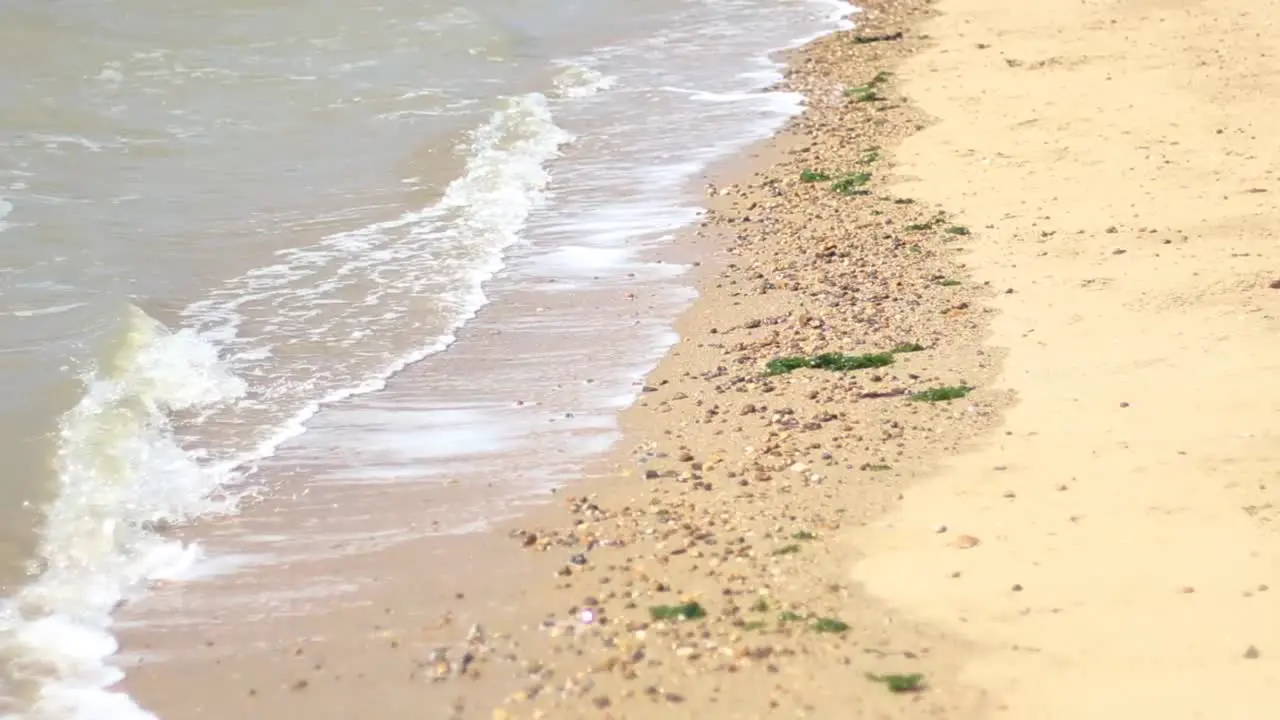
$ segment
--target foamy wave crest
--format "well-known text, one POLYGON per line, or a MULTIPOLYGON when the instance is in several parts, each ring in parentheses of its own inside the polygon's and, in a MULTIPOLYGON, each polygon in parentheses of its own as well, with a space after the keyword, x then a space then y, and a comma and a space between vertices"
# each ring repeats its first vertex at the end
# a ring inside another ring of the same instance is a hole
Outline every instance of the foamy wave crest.
POLYGON ((208 334, 242 350, 233 366, 253 389, 254 410, 272 413, 253 455, 268 456, 284 441, 305 431, 305 423, 324 405, 383 388, 388 379, 409 365, 449 346, 456 331, 487 302, 481 285, 502 268, 506 249, 518 242, 528 216, 544 202, 551 176, 545 166, 573 136, 555 124, 545 96, 535 93, 511 98, 469 136, 465 173, 448 185, 442 199, 427 208, 325 238, 313 245, 280 253, 283 262, 254 270, 216 290, 211 298, 192 306, 186 314, 208 334), (313 355, 279 352, 281 341, 305 340, 319 347, 349 351, 313 355), (256 336, 240 327, 245 317, 271 317, 270 333, 256 336), (428 316, 420 308, 425 298, 435 303, 428 316), (339 308, 333 312, 317 314, 316 307, 339 308))
POLYGON ((1 197, 0 198, 0 233, 12 226, 6 219, 9 216, 13 209, 13 204, 1 197))
POLYGON ((613 87, 616 82, 616 78, 602 73, 590 67, 576 64, 570 64, 560 73, 553 80, 558 96, 565 98, 580 98, 590 96, 613 87))
POLYGON ((129 306, 116 342, 98 368, 86 376, 83 398, 61 418, 57 460, 58 494, 47 509, 40 550, 40 572, 21 592, 0 606, 0 655, 7 663, 9 687, 0 688, 7 720, 114 720, 152 717, 124 695, 107 691, 124 674, 105 662, 117 647, 110 631, 111 613, 133 589, 148 581, 169 576, 189 564, 199 550, 161 537, 156 531, 171 523, 216 510, 231 501, 212 501, 228 471, 203 465, 198 456, 183 448, 173 429, 172 414, 197 412, 232 401, 245 393, 245 384, 221 365, 216 348, 190 330, 172 332, 139 309, 129 306))
POLYGON ((96 370, 86 376, 84 397, 61 420, 57 467, 60 489, 46 513, 39 572, 17 595, 0 604, 0 720, 140 720, 153 718, 124 694, 109 690, 124 674, 109 661, 117 646, 110 632, 112 610, 150 580, 177 576, 198 558, 199 549, 163 538, 162 529, 195 516, 233 510, 236 498, 227 495, 228 484, 298 433, 323 405, 380 388, 405 366, 450 345, 456 332, 486 301, 481 285, 503 266, 503 257, 545 195, 550 177, 545 165, 572 136, 554 124, 545 97, 533 94, 510 99, 470 136, 466 172, 450 184, 440 201, 422 210, 324 239, 312 246, 281 254, 281 264, 256 269, 224 286, 183 314, 187 328, 173 333, 137 308, 130 307, 117 342, 96 370), (202 452, 176 428, 195 438, 202 422, 224 428, 251 422, 256 431, 236 451, 202 452), (412 310, 423 297, 438 297, 447 321, 439 334, 415 335, 412 310), (272 351, 300 339, 328 349, 355 347, 359 352, 300 355, 272 351), (257 337, 239 327, 248 313, 271 321, 257 337), (315 307, 340 304, 343 311, 318 318, 315 307), (217 348, 235 351, 223 361, 217 348), (407 345, 387 344, 405 336, 407 345))

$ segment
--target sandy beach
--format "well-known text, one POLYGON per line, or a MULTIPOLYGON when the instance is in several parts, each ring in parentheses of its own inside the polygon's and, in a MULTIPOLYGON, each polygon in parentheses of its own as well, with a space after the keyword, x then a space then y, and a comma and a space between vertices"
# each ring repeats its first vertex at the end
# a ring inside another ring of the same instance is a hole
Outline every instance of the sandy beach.
POLYGON ((1280 284, 1275 264, 1277 163, 1266 148, 1280 119, 1269 33, 1280 3, 1143 1, 1014 5, 993 0, 864 2, 855 29, 820 39, 793 54, 786 86, 806 94, 809 107, 783 133, 709 179, 707 222, 683 245, 705 254, 701 297, 677 325, 682 340, 649 377, 640 401, 624 414, 625 442, 583 479, 499 532, 414 543, 376 556, 361 572, 400 579, 334 611, 220 627, 216 636, 181 630, 133 637, 131 653, 202 643, 210 650, 183 663, 141 663, 125 685, 143 704, 169 720, 230 717, 525 718, 1266 718, 1280 705, 1280 623, 1269 596, 1280 589, 1273 502, 1278 404, 1270 395, 1280 284))

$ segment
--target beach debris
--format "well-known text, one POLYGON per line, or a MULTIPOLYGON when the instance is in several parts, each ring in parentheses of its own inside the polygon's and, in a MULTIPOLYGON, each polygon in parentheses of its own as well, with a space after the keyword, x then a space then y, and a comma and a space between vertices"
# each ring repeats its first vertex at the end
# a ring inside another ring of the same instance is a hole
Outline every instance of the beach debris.
POLYGON ((853 39, 854 44, 867 44, 896 41, 904 39, 905 34, 901 31, 898 31, 890 33, 869 35, 855 35, 853 39))

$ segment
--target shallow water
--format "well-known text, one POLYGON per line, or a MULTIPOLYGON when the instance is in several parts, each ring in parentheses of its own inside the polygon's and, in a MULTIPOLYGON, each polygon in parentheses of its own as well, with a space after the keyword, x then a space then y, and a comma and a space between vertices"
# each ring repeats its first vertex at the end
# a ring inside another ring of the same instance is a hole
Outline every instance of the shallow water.
MULTIPOLYGON (((697 217, 687 184, 707 165, 771 131, 796 108, 793 96, 758 93, 778 78, 766 52, 834 27, 835 4, 808 0, 666 0, 637 6, 620 0, 316 3, 293 0, 220 0, 193 7, 142 0, 14 1, 0 11, 0 450, 8 460, 0 488, 0 610, 0 715, 35 718, 128 716, 128 708, 96 691, 119 677, 103 660, 115 647, 108 632, 111 609, 148 579, 183 572, 199 553, 163 537, 166 528, 196 516, 233 511, 243 494, 287 492, 304 458, 363 458, 325 466, 340 483, 439 477, 441 456, 428 448, 503 442, 500 436, 449 439, 450 414, 477 408, 439 408, 429 417, 395 412, 400 393, 379 393, 404 368, 448 346, 458 329, 504 285, 555 281, 557 292, 585 292, 625 273, 680 273, 682 268, 635 264, 635 256, 697 217)), ((642 366, 669 337, 651 328, 612 339, 614 366, 642 366)), ((605 407, 626 404, 627 382, 602 383, 605 407)), ((556 319, 527 313, 555 343, 556 319)), ((500 364, 477 367, 472 384, 508 369, 500 364)))

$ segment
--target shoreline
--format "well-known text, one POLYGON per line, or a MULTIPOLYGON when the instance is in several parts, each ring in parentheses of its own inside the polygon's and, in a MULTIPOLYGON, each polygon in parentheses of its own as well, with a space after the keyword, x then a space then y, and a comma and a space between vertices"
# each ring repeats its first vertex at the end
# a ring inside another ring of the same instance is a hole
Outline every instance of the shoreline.
POLYGON ((151 693, 170 693, 168 718, 297 715, 325 718, 854 718, 1255 718, 1280 701, 1280 619, 1268 599, 1280 580, 1273 500, 1280 408, 1269 392, 1280 306, 1274 263, 1280 226, 1268 140, 1280 131, 1278 62, 1255 27, 1280 18, 1243 0, 1183 6, 1165 3, 1055 4, 1013 11, 997 0, 866 2, 855 29, 822 37, 789 55, 786 86, 806 94, 809 106, 780 133, 714 173, 708 222, 692 236, 723 250, 724 266, 700 279, 701 298, 677 322, 681 340, 648 377, 642 398, 622 415, 624 442, 580 481, 502 531, 401 548, 372 567, 402 582, 311 624, 273 617, 272 643, 248 626, 227 649, 233 672, 203 666, 137 679, 151 693), (846 372, 804 366, 823 353, 844 353, 815 364, 870 365, 846 372), (421 572, 446 555, 447 577, 421 572))
POLYGON ((676 322, 681 339, 648 377, 641 398, 622 415, 623 443, 558 497, 498 531, 405 547, 361 569, 393 576, 400 584, 319 619, 274 618, 271 642, 247 625, 227 647, 231 673, 204 664, 130 679, 147 693, 169 693, 169 718, 279 715, 474 718, 989 718, 1257 718, 1280 699, 1280 619, 1268 599, 1280 582, 1274 486, 1280 408, 1269 392, 1280 306, 1275 266, 1280 217, 1272 186, 1280 173, 1265 143, 1280 130, 1280 93, 1266 94, 1280 67, 1253 26, 1279 18, 1242 0, 1184 7, 1158 3, 1044 6, 1012 12, 997 0, 866 2, 854 30, 832 33, 788 54, 786 87, 806 94, 807 109, 776 136, 712 172, 706 222, 689 236, 725 262, 700 274, 700 298, 676 322))
MULTIPOLYGON (((699 273, 702 295, 677 323, 682 340, 652 372, 640 400, 622 415, 624 440, 608 460, 561 493, 562 503, 537 509, 501 533, 408 545, 363 564, 362 573, 402 574, 434 556, 447 571, 364 596, 363 607, 332 611, 318 622, 278 617, 265 650, 237 657, 235 673, 214 679, 208 673, 230 655, 185 665, 144 665, 125 685, 165 717, 220 717, 230 713, 397 717, 429 707, 440 717, 553 717, 608 713, 620 717, 696 715, 715 704, 729 717, 792 714, 801 696, 815 715, 858 701, 868 713, 899 712, 923 704, 950 717, 979 717, 986 698, 956 683, 964 645, 895 614, 845 580, 847 559, 859 556, 845 536, 889 509, 909 481, 926 474, 943 446, 955 446, 990 423, 1006 398, 981 388, 994 363, 978 344, 983 330, 974 305, 983 293, 951 282, 964 272, 951 258, 963 237, 937 225, 937 211, 883 195, 890 145, 922 123, 915 111, 897 102, 890 68, 923 44, 908 32, 927 11, 921 2, 864 4, 855 30, 835 32, 789 52, 786 86, 808 96, 809 107, 774 137, 713 172, 709 220, 684 241, 713 242, 727 259, 719 274, 699 273), (880 353, 912 344, 923 351, 898 353, 892 366, 841 374, 805 369, 777 378, 762 377, 765 362, 785 354, 880 353), (927 676, 929 694, 870 693, 864 673, 917 673, 927 676), (955 405, 909 402, 907 392, 972 382, 980 387, 955 405), (652 608, 696 602, 707 618, 685 623, 653 621, 652 608), (925 227, 911 243, 888 238, 895 225, 925 227), (832 173, 830 180, 808 184, 797 179, 807 170, 832 173), (845 187, 846 195, 832 188, 844 175, 872 175, 845 187), (489 568, 482 578, 467 570, 477 560, 489 568), (863 34, 886 42, 852 42, 863 34)), ((216 644, 233 650, 255 643, 253 628, 219 633, 216 644)))

